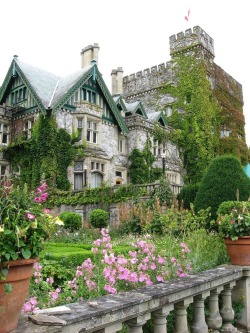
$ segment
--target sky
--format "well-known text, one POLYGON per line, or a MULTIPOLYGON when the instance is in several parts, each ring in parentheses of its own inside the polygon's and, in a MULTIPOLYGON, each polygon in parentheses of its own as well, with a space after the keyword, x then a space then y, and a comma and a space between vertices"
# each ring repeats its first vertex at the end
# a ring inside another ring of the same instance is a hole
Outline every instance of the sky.
POLYGON ((245 130, 247 143, 250 147, 250 98, 249 39, 249 0, 229 0, 225 1, 213 0, 206 1, 202 0, 98 0, 91 1, 83 0, 13 0, 11 1, 1 1, 0 10, 1 14, 0 27, 1 34, 0 53, 0 86, 4 79, 14 55, 18 55, 19 60, 61 76, 67 75, 76 71, 81 67, 81 51, 84 47, 98 43, 100 48, 98 66, 109 89, 111 88, 111 70, 123 67, 124 76, 170 61, 169 37, 180 32, 198 25, 214 40, 215 62, 242 85, 244 104, 243 110, 246 122, 245 130), (188 20, 185 19, 189 12, 188 20))

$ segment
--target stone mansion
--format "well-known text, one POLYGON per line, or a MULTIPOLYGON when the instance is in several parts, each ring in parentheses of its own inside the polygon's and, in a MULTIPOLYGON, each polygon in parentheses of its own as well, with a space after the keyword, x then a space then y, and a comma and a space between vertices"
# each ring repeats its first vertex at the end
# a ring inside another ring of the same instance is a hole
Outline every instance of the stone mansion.
MULTIPOLYGON (((24 63, 15 55, 13 59, 0 89, 0 146, 4 147, 21 136, 28 141, 32 134, 32 128, 40 113, 46 113, 49 109, 56 119, 58 126, 65 129, 70 133, 77 130, 81 134, 80 142, 85 142, 87 146, 84 158, 77 158, 68 169, 68 178, 72 185, 72 189, 79 190, 86 186, 97 187, 103 182, 111 186, 117 184, 126 184, 130 182, 128 170, 129 162, 128 157, 135 148, 143 149, 148 138, 152 144, 152 152, 156 158, 155 166, 162 167, 163 159, 166 175, 176 194, 183 185, 183 169, 178 147, 169 140, 163 144, 158 143, 152 136, 152 131, 156 123, 166 131, 171 133, 171 129, 167 123, 167 118, 171 113, 171 105, 173 101, 173 97, 167 94, 156 100, 155 92, 164 82, 173 82, 173 61, 161 64, 123 78, 123 69, 119 67, 111 72, 112 88, 110 93, 98 67, 98 57, 99 47, 97 43, 84 48, 81 53, 81 69, 65 77, 61 77, 24 63)), ((208 75, 212 89, 219 84, 237 103, 240 109, 232 111, 240 113, 239 122, 236 126, 229 123, 222 124, 221 131, 221 139, 229 136, 233 137, 240 149, 246 147, 244 131, 244 115, 240 110, 243 105, 243 98, 241 85, 214 63, 214 46, 213 39, 198 26, 170 37, 170 54, 172 58, 180 52, 189 52, 193 49, 198 50, 200 56, 204 58, 208 65, 208 75)), ((4 159, 0 151, 0 169, 1 177, 13 173, 10 163, 4 159)), ((220 102, 222 108, 227 108, 231 112, 226 99, 220 102)))

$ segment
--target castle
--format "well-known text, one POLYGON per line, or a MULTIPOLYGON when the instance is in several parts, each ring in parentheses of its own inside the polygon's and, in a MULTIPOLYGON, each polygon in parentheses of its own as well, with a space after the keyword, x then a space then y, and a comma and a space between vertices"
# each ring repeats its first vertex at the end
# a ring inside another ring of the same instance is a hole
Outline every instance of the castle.
MULTIPOLYGON (((40 113, 45 113, 49 110, 54 116, 59 127, 65 129, 70 133, 76 130, 80 133, 80 142, 87 142, 86 155, 78 158, 67 169, 68 178, 74 190, 81 190, 84 186, 97 187, 103 182, 111 186, 117 184, 129 184, 129 156, 134 149, 144 149, 147 139, 151 140, 153 153, 156 159, 154 165, 161 168, 164 162, 164 174, 169 180, 173 191, 176 195, 183 185, 183 168, 178 147, 169 140, 163 143, 157 142, 151 133, 156 123, 166 132, 170 132, 171 128, 167 125, 167 116, 171 115, 172 111, 173 96, 166 94, 156 99, 155 91, 166 82, 175 82, 174 63, 173 59, 180 53, 193 54, 205 60, 207 68, 207 75, 213 91, 225 91, 223 95, 217 94, 218 103, 225 112, 221 124, 221 154, 232 152, 240 157, 246 155, 247 147, 245 141, 242 86, 233 78, 214 63, 214 43, 212 38, 198 26, 170 37, 170 49, 171 61, 143 70, 123 78, 123 69, 119 67, 111 72, 112 86, 112 92, 109 91, 98 68, 98 60, 99 44, 86 46, 81 53, 81 69, 66 77, 60 77, 24 63, 15 55, 0 90, 0 146, 4 147, 18 138, 28 141, 32 134, 32 128, 40 113), (230 151, 232 146, 235 151, 230 151)), ((0 155, 0 173, 2 177, 13 172, 11 164, 0 155)))

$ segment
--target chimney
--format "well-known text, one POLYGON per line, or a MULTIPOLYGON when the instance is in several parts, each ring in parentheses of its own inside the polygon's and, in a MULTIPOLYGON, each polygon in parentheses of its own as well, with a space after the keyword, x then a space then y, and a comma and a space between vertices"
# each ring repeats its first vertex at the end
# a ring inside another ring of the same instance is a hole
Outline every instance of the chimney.
POLYGON ((99 48, 98 43, 94 43, 94 45, 90 45, 81 50, 81 68, 83 68, 90 65, 92 60, 95 60, 97 64, 98 62, 98 58, 99 48))
POLYGON ((122 67, 118 67, 117 70, 113 69, 111 73, 112 83, 112 95, 121 94, 123 93, 123 71, 122 67))

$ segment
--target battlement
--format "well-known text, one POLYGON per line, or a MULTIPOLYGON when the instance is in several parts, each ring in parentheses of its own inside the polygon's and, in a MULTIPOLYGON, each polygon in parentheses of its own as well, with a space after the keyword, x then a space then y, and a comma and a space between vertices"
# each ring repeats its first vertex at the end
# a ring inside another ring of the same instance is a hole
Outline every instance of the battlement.
POLYGON ((172 82, 173 78, 173 64, 170 60, 169 62, 160 64, 158 66, 154 66, 150 68, 147 68, 141 71, 139 71, 123 78, 123 90, 124 96, 130 95, 131 92, 138 93, 141 91, 143 91, 156 88, 167 81, 172 82))
POLYGON ((184 32, 179 32, 178 34, 170 36, 169 38, 170 46, 170 55, 172 55, 181 51, 188 48, 199 45, 206 49, 214 58, 214 42, 212 38, 201 28, 198 26, 196 26, 192 28, 194 29, 188 29, 184 32))

